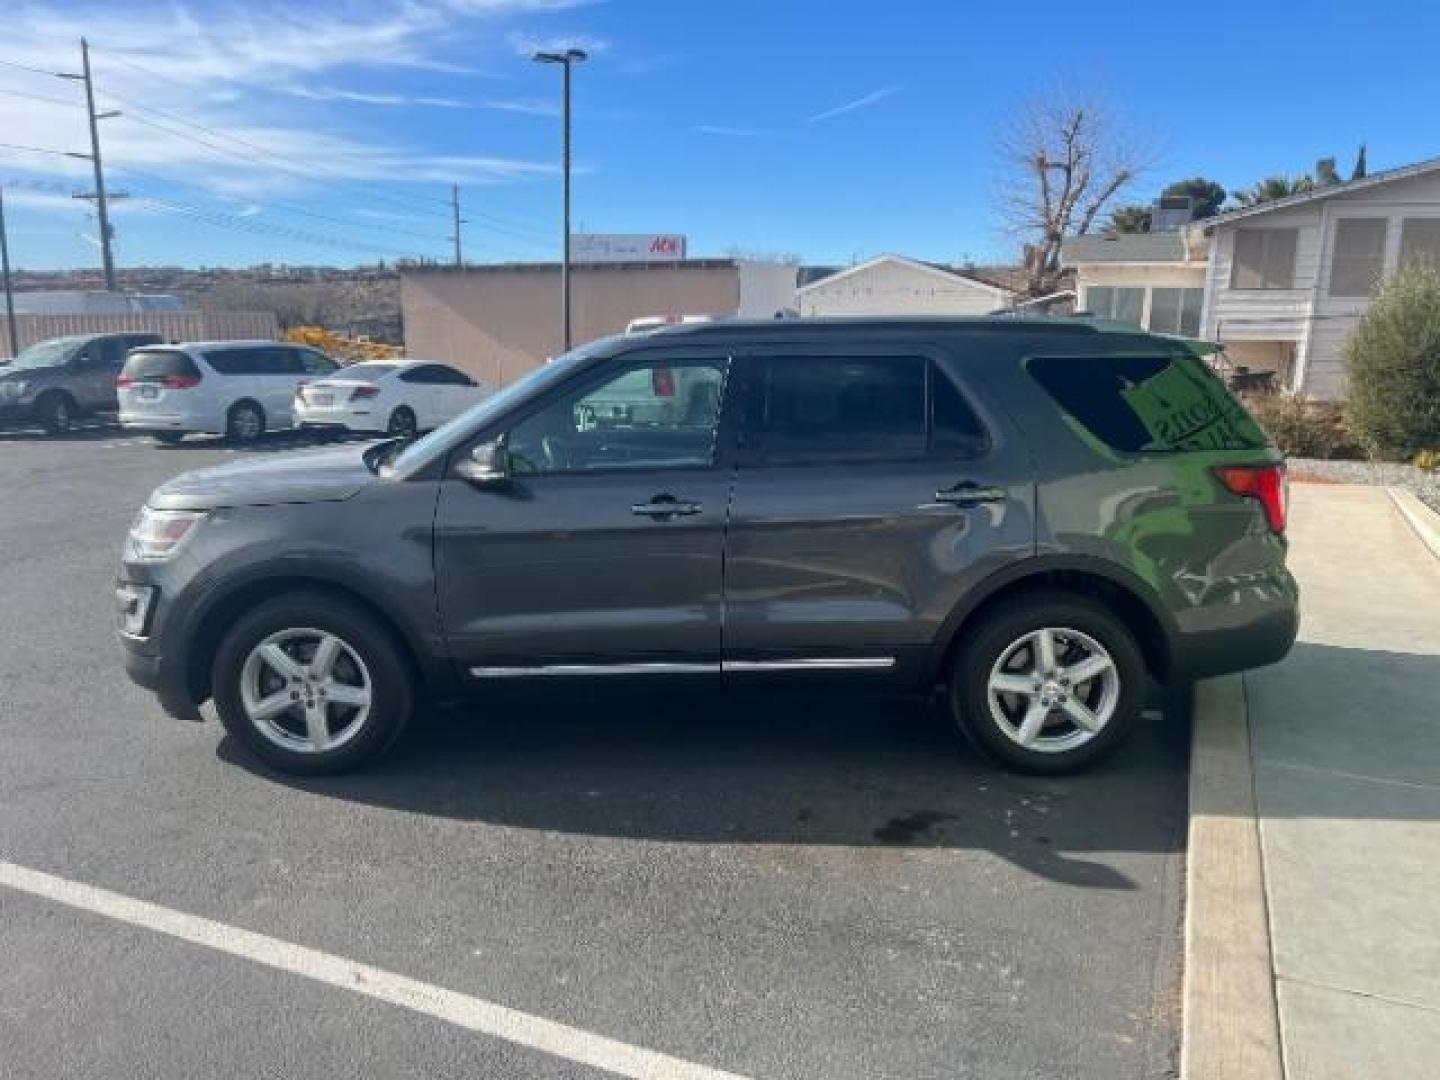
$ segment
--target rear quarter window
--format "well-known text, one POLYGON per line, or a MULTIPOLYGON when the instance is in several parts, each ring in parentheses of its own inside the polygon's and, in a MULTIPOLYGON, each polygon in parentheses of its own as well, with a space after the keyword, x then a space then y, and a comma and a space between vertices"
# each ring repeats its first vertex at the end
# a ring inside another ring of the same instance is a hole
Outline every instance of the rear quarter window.
POLYGON ((1270 445, 1267 436, 1215 374, 1199 358, 1188 356, 1133 356, 1035 357, 1026 364, 1029 372, 1072 421, 1115 452, 1125 454, 1258 449, 1270 445))

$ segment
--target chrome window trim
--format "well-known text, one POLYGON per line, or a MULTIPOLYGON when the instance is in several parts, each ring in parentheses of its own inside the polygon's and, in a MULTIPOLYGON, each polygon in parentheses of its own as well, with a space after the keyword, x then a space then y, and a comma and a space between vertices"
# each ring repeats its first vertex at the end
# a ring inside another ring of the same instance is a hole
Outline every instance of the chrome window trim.
POLYGON ((718 674, 724 672, 766 672, 844 670, 892 670, 897 662, 895 657, 837 657, 761 660, 730 660, 706 663, 668 662, 633 662, 523 666, 476 666, 469 669, 474 678, 507 678, 543 676, 637 675, 668 674, 718 674))

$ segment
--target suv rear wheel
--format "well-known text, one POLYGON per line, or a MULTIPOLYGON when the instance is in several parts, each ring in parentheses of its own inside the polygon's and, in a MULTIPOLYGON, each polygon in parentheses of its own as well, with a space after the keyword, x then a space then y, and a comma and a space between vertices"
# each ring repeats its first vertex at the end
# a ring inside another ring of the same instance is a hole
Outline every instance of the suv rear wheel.
POLYGON ((950 700, 955 719, 973 744, 1006 767, 1029 773, 1060 774, 1080 770, 1112 752, 1135 725, 1143 703, 1146 674, 1141 654, 1128 627, 1104 606, 1084 596, 1058 591, 1026 594, 996 607, 968 634, 951 672, 950 700))
POLYGON ((225 730, 257 757, 282 772, 313 775, 350 770, 381 756, 401 736, 413 709, 413 686, 408 666, 385 627, 359 606, 321 593, 298 592, 267 600, 243 616, 221 642, 212 669, 213 698, 225 730))
POLYGON ((59 435, 69 433, 73 428, 76 410, 74 402, 66 393, 54 392, 43 396, 37 404, 37 414, 43 428, 49 435, 59 435))
POLYGON ((260 406, 253 401, 241 401, 232 406, 228 412, 226 433, 229 438, 238 442, 253 442, 265 432, 265 416, 260 406))

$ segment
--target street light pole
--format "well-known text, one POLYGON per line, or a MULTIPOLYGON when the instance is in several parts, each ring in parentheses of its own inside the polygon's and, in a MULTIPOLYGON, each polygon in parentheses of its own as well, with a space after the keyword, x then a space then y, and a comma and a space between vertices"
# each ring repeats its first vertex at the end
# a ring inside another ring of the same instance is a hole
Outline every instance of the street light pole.
POLYGON ((19 354, 17 322, 14 305, 5 216, 3 188, 0 188, 0 277, 3 277, 3 284, 9 340, 9 355, 13 357, 19 354))
POLYGON ((562 220, 562 250, 561 273, 563 350, 568 353, 572 346, 572 317, 570 272, 571 250, 571 94, 573 66, 587 59, 587 54, 579 48, 571 48, 561 52, 536 52, 532 57, 536 62, 558 64, 563 67, 562 140, 563 203, 562 220))

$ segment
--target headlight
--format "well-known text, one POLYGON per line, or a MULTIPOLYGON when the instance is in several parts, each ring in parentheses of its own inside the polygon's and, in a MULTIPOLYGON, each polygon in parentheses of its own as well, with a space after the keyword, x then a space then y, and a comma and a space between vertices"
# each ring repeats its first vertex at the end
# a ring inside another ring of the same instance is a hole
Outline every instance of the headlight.
POLYGON ((141 510, 130 530, 129 541, 131 551, 137 558, 145 560, 162 560, 171 557, 202 519, 206 516, 204 512, 190 511, 154 510, 147 506, 141 510))
POLYGON ((7 380, 0 383, 0 398, 15 398, 22 397, 29 389, 28 383, 23 380, 7 380))

